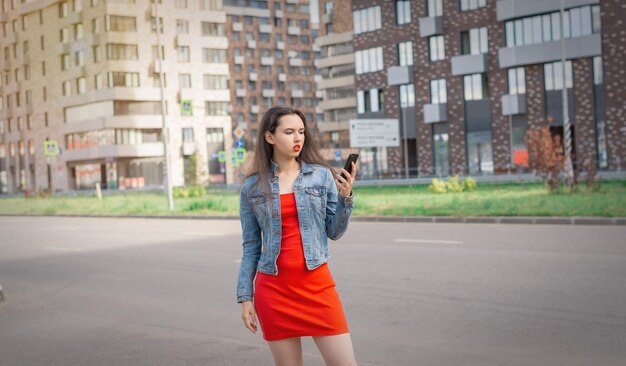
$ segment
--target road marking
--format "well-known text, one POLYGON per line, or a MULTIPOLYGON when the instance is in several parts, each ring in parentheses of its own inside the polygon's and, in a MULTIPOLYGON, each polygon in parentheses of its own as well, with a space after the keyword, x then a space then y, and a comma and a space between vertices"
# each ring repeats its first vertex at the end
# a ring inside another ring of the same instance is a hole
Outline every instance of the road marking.
POLYGON ((52 251, 56 251, 75 252, 82 252, 83 250, 79 248, 67 247, 43 247, 43 249, 52 251))
POLYGON ((415 239, 396 239, 393 241, 397 242, 418 243, 446 244, 450 244, 455 245, 464 244, 464 242, 462 241, 446 240, 431 240, 423 239, 425 240, 415 239))

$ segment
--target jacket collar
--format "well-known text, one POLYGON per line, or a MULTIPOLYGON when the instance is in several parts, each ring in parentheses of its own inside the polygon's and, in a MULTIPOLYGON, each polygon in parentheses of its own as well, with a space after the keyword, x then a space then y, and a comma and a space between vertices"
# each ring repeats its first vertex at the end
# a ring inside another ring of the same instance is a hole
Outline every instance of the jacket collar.
MULTIPOLYGON (((305 162, 300 160, 301 170, 303 174, 311 173, 313 171, 313 167, 309 164, 305 162)), ((271 171, 272 175, 275 175, 275 171, 278 166, 274 161, 271 161, 271 171)))

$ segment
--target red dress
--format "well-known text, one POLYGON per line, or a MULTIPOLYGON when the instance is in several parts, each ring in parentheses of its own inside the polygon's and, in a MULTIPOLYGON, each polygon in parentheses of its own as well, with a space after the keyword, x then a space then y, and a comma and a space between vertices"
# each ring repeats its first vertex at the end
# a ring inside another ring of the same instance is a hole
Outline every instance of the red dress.
POLYGON ((280 195, 282 226, 282 236, 280 252, 277 259, 278 275, 271 275, 257 272, 255 283, 254 303, 264 339, 268 341, 280 340, 293 337, 338 335, 349 332, 342 304, 335 288, 335 284, 326 263, 313 270, 307 270, 299 227, 295 197, 293 193, 280 195))

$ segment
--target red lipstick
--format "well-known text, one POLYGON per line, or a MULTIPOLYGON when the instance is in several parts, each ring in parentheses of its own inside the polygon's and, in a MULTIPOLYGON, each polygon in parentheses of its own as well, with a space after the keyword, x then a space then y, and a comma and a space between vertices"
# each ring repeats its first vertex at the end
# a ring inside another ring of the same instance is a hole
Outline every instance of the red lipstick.
POLYGON ((293 151, 298 152, 301 150, 301 146, 300 145, 296 145, 293 147, 293 151))

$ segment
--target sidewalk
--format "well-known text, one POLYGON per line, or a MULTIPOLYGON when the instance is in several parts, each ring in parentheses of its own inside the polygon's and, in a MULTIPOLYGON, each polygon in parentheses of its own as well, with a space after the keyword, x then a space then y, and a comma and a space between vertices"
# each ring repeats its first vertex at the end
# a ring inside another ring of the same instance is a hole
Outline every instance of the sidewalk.
MULTIPOLYGON (((358 222, 376 222, 419 223, 469 223, 512 224, 536 224, 559 225, 615 225, 626 226, 626 217, 538 217, 516 216, 478 216, 466 217, 444 216, 353 216, 351 221, 358 222)), ((94 215, 78 214, 34 215, 20 214, 16 215, 0 214, 0 216, 49 217, 60 216, 58 217, 120 218, 140 218, 163 219, 190 219, 213 220, 239 220, 239 216, 184 215, 94 215)))

